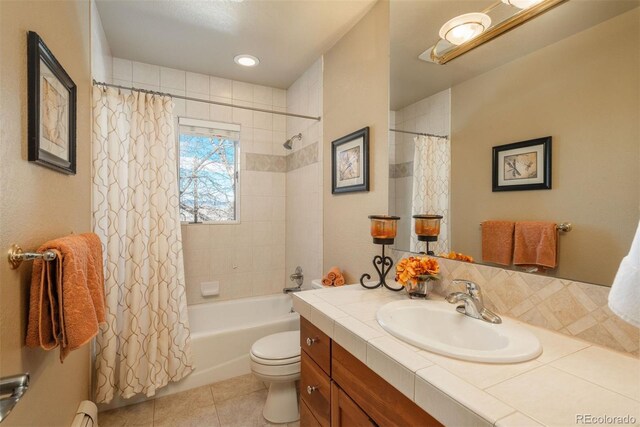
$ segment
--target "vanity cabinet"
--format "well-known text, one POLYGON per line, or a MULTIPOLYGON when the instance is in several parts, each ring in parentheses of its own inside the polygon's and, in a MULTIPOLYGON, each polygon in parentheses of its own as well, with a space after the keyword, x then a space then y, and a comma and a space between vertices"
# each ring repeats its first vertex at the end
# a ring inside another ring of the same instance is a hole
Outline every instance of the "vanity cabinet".
POLYGON ((388 426, 441 426, 439 422, 379 376, 354 356, 335 342, 305 318, 301 317, 301 333, 300 337, 301 355, 300 404, 301 426, 343 427, 388 426))

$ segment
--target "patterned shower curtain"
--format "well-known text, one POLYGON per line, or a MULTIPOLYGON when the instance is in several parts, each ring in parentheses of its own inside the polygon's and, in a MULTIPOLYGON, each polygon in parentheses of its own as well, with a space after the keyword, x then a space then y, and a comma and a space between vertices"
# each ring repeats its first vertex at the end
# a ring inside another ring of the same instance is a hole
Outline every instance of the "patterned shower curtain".
MULTIPOLYGON (((450 223, 449 212, 450 169, 451 165, 449 140, 445 138, 429 136, 415 136, 412 202, 412 215, 421 214, 435 214, 442 215, 440 234, 436 243, 430 243, 430 247, 437 255, 450 251, 449 238, 449 227, 450 223)), ((412 227, 410 249, 413 252, 425 251, 425 243, 417 240, 417 235, 412 227)))
POLYGON ((105 276, 107 319, 97 338, 95 366, 96 370, 96 402, 107 403, 116 395, 128 398, 140 393, 150 396, 169 382, 180 380, 192 371, 190 339, 187 311, 178 198, 176 150, 171 98, 134 91, 125 95, 115 89, 95 86, 93 92, 93 212, 94 230, 101 238, 105 252, 105 276))

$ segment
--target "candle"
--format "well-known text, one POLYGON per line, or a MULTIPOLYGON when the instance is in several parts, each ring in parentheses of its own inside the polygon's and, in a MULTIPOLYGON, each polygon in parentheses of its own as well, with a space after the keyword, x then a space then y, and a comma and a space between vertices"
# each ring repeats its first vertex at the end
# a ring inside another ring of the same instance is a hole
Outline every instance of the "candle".
POLYGON ((392 244, 397 233, 397 221, 401 218, 396 216, 376 215, 368 216, 371 221, 370 230, 374 243, 381 244, 392 244))
POLYGON ((415 233, 420 237, 428 237, 432 239, 437 237, 440 232, 440 222, 443 217, 440 215, 434 215, 425 214, 421 215, 414 215, 413 217, 415 220, 415 233))

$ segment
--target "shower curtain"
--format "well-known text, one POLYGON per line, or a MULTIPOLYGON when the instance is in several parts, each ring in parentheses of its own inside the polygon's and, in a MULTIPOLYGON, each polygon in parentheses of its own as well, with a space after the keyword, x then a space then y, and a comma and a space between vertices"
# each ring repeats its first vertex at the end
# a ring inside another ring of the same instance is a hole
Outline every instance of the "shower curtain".
MULTIPOLYGON (((412 195, 412 215, 421 214, 435 214, 442 215, 440 235, 437 242, 430 242, 429 248, 438 255, 450 251, 449 240, 449 226, 450 222, 449 211, 450 169, 451 165, 449 139, 431 136, 418 136, 413 139, 415 144, 412 195)), ((425 251, 425 243, 417 240, 417 235, 412 227, 410 249, 413 252, 425 251)))
POLYGON ((140 393, 150 396, 170 381, 177 381, 192 372, 190 338, 187 311, 178 200, 177 165, 171 98, 134 91, 125 95, 115 89, 95 86, 93 92, 93 139, 92 143, 93 215, 94 230, 101 238, 105 254, 105 282, 107 321, 98 334, 96 345, 95 400, 101 403, 109 403, 116 394, 128 398, 140 393))

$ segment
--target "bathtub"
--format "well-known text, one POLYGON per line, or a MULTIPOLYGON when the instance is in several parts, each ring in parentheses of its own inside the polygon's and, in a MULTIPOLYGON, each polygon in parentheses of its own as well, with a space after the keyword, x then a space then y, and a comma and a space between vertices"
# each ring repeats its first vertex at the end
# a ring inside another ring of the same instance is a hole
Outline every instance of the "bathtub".
MULTIPOLYGON (((191 342, 194 371, 179 382, 171 382, 165 387, 157 391, 155 397, 160 397, 202 386, 251 372, 249 353, 252 344, 260 338, 274 333, 292 330, 299 330, 299 315, 292 312, 292 299, 290 295, 280 294, 193 305, 188 307, 188 314, 191 332, 191 342)), ((138 395, 129 399, 115 398, 108 404, 98 404, 100 411, 107 410, 148 400, 145 395, 138 395)))
POLYGON ((292 312, 292 299, 290 295, 280 294, 193 305, 188 307, 188 313, 191 331, 191 342, 194 370, 189 376, 158 391, 157 395, 162 396, 209 384, 251 372, 249 353, 252 344, 260 338, 274 333, 299 329, 299 315, 292 312))

